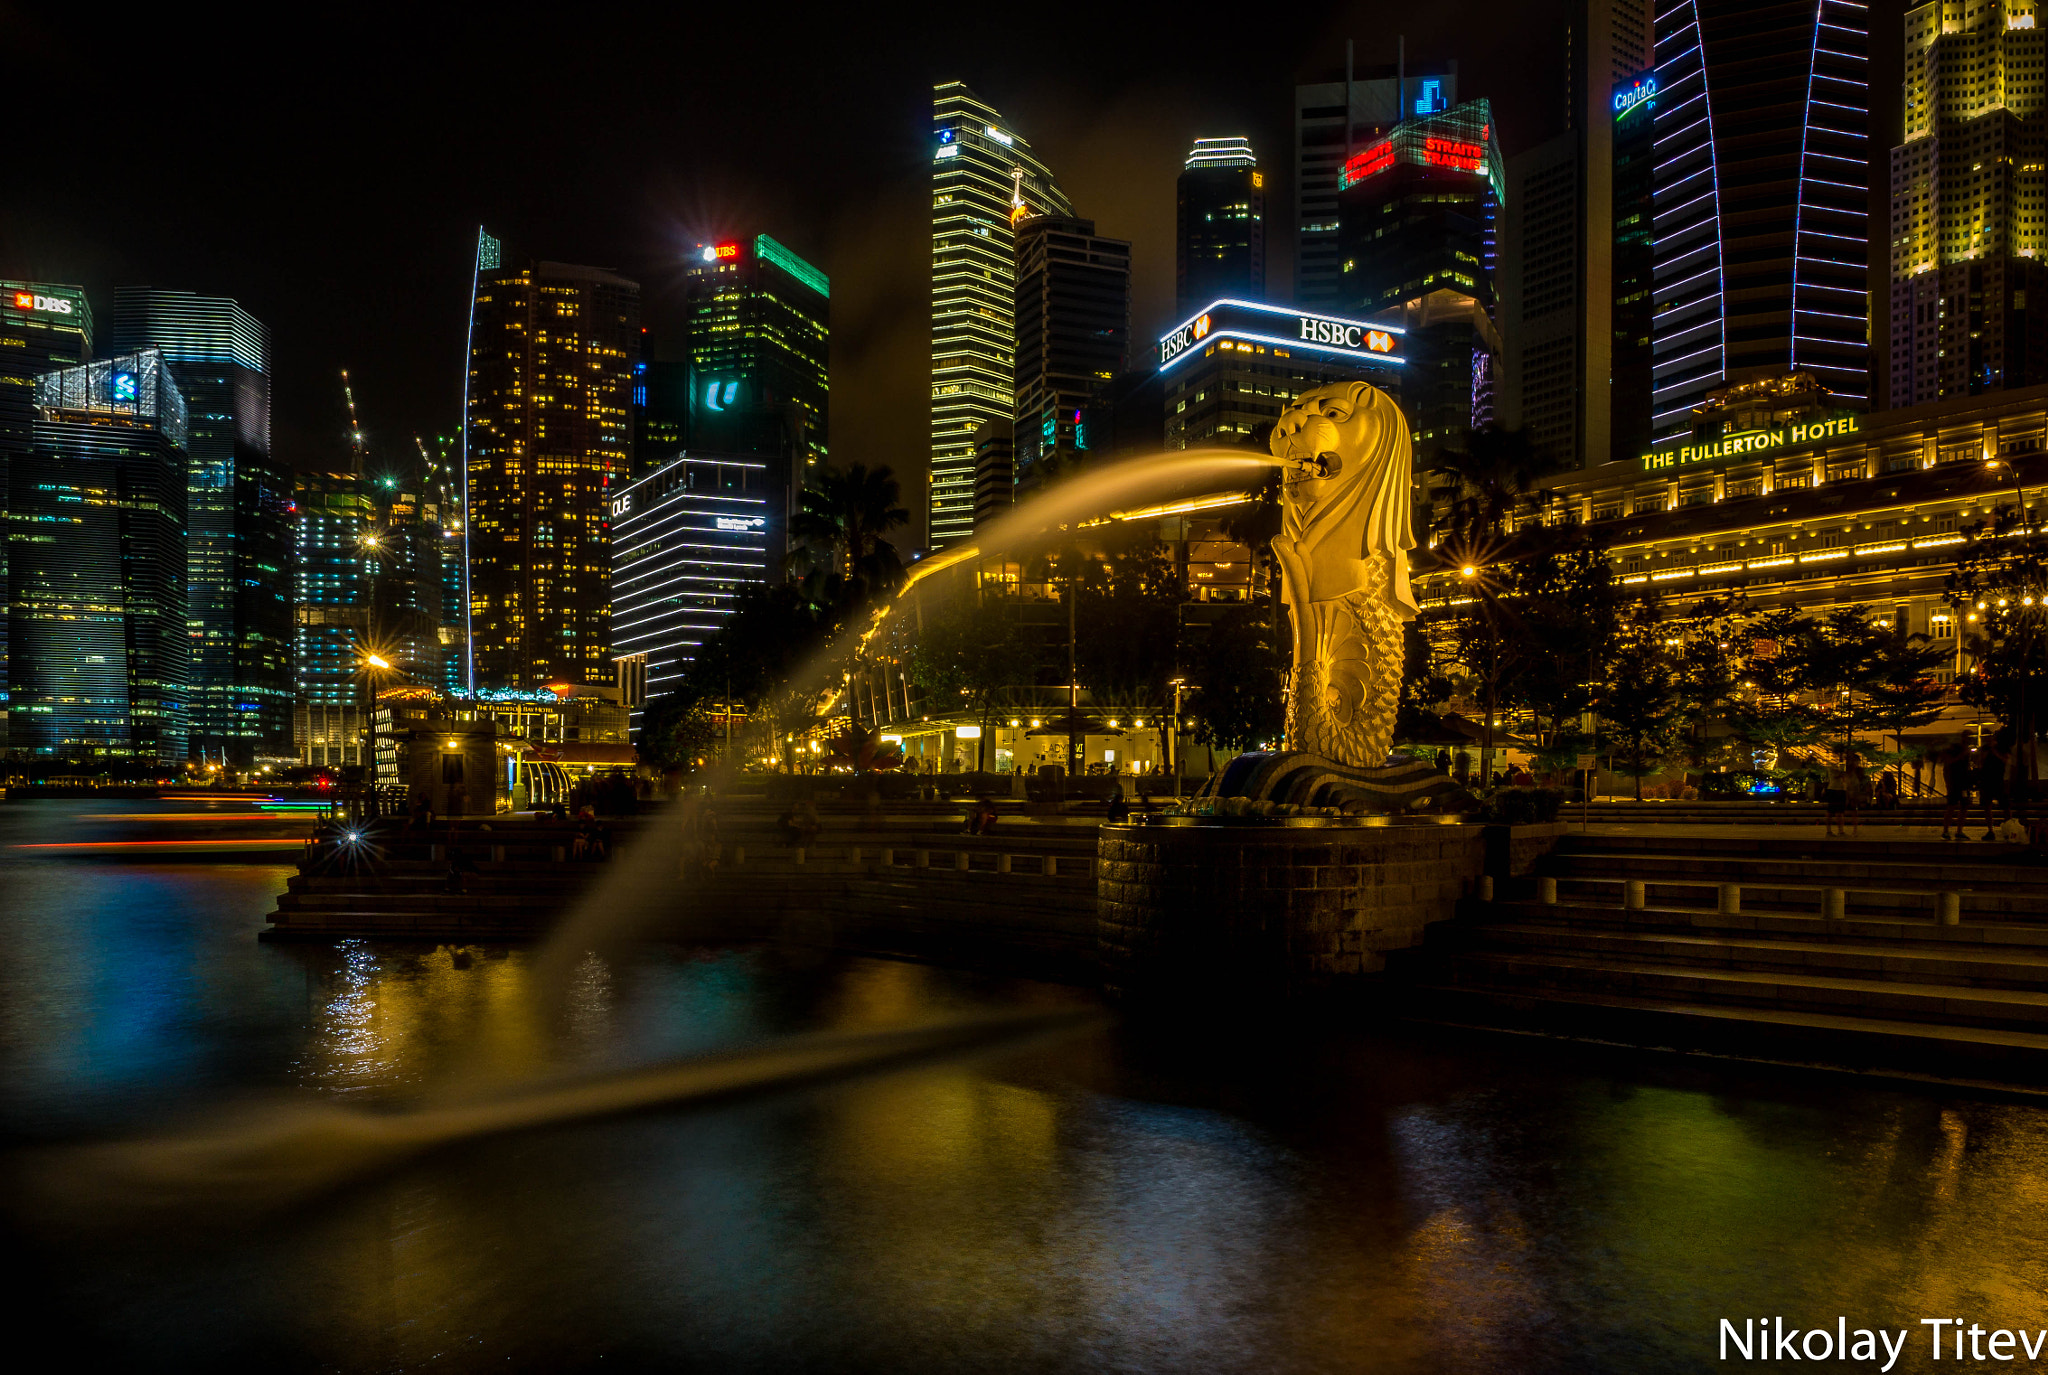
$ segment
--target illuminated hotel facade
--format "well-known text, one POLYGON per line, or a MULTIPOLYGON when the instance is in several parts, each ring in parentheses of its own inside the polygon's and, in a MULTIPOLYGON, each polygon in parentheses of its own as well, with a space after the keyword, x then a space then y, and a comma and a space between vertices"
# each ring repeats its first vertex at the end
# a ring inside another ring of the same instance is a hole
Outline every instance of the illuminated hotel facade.
POLYGON ((195 755, 247 768, 259 757, 290 758, 292 737, 291 477, 271 455, 269 343, 267 328, 233 299, 147 287, 117 289, 107 328, 107 348, 116 353, 160 349, 189 405, 188 492, 189 619, 191 639, 191 743, 195 755))
POLYGON ((999 114, 959 81, 934 86, 932 165, 932 286, 931 471, 928 504, 928 544, 936 550, 970 536, 974 525, 976 433, 985 422, 1013 419, 1015 404, 1015 242, 1011 225, 1028 215, 1072 216, 1073 208, 1051 173, 999 114))
MULTIPOLYGON (((1657 599, 1668 615, 1682 617, 1704 600, 1738 596, 1749 610, 1788 608, 1811 614, 1863 605, 1876 620, 1960 652, 1969 617, 1947 604, 1943 588, 1959 556, 1981 540, 2002 538, 1982 528, 1996 512, 2012 513, 2025 492, 2031 520, 2042 520, 2048 492, 2048 384, 1868 415, 1845 409, 1820 417, 1667 446, 1548 482, 1543 507, 1519 518, 1517 528, 1574 526, 1610 559, 1624 595, 1657 599)), ((1450 617, 1468 595, 1449 559, 1417 578, 1425 618, 1450 617)), ((1959 658, 1941 675, 1947 680, 1965 662, 1959 658)))
POLYGON ((639 285, 605 269, 541 261, 528 267, 479 268, 470 340, 466 461, 470 649, 477 688, 533 689, 553 683, 608 687, 614 676, 609 637, 611 565, 606 531, 612 489, 630 478, 632 455, 631 370, 639 349, 639 285))
POLYGON ((1868 267, 1868 9, 1854 0, 1757 4, 1750 0, 1679 0, 1656 19, 1654 215, 1653 434, 1657 443, 1678 442, 1695 428, 1695 411, 1715 389, 1796 371, 1812 374, 1845 408, 1867 409, 1870 399, 1868 267))
POLYGON ((1379 327, 1361 320, 1306 312, 1255 302, 1218 300, 1169 331, 1158 341, 1158 363, 1164 388, 1167 448, 1260 447, 1284 408, 1303 392, 1334 381, 1364 380, 1401 398, 1404 333, 1399 327, 1379 327))
POLYGON ((1906 12, 1902 143, 1891 151, 1891 230, 1888 395, 1891 406, 1907 406, 2048 380, 2048 212, 2048 42, 2033 0, 1934 0, 1906 12))

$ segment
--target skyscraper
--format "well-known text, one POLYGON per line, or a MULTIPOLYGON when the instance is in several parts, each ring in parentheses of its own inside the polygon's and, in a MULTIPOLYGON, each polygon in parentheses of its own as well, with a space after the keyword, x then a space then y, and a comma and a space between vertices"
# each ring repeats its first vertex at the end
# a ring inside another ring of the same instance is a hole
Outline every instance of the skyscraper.
POLYGON ((366 764, 366 715, 362 656, 369 644, 372 556, 368 543, 374 529, 375 505, 360 471, 299 473, 295 488, 295 675, 294 746, 303 763, 327 766, 366 764))
POLYGON ((764 233, 749 239, 700 244, 685 267, 687 379, 687 448, 728 452, 789 453, 797 457, 795 483, 802 486, 802 470, 825 460, 829 452, 829 280, 824 273, 764 233))
POLYGON ((631 384, 640 326, 638 285, 604 268, 541 262, 525 267, 479 267, 470 334, 466 460, 470 653, 477 687, 534 689, 554 682, 603 687, 614 679, 608 638, 610 566, 606 529, 611 488, 631 478, 631 384))
POLYGON ((1340 381, 1365 380, 1399 398, 1402 391, 1404 332, 1398 327, 1380 328, 1366 321, 1236 301, 1216 301, 1158 339, 1158 374, 1163 405, 1166 448, 1177 449, 1240 446, 1264 450, 1275 421, 1291 401, 1314 387, 1340 381))
POLYGON ((187 685, 192 640, 187 629, 188 568, 185 541, 187 407, 160 352, 146 350, 43 374, 36 382, 37 413, 29 448, 9 463, 7 508, 10 527, 11 746, 32 758, 134 760, 172 767, 187 755, 187 685))
POLYGON ((2048 31, 2038 27, 2036 0, 1947 0, 1912 7, 1905 16, 1903 142, 1891 151, 1889 402, 1892 407, 2048 381, 2048 272, 2040 258, 2048 244, 2048 99, 2043 77, 2048 31))
POLYGON ((673 691, 702 644, 722 628, 745 587, 760 585, 772 575, 788 533, 778 516, 780 481, 762 460, 744 455, 692 455, 678 458, 615 492, 611 504, 614 599, 613 653, 650 698, 673 691))
POLYGON ((1177 183, 1176 314, 1184 318, 1204 304, 1220 299, 1265 300, 1265 181, 1248 140, 1239 138, 1196 138, 1177 183))
POLYGON ((1341 309, 1341 254, 1337 243, 1339 179, 1342 167, 1357 148, 1381 136, 1402 118, 1437 113, 1457 104, 1457 63, 1451 60, 1437 68, 1408 70, 1403 63, 1358 71, 1347 66, 1345 79, 1300 85, 1295 88, 1295 232, 1294 303, 1308 311, 1341 309))
POLYGON ((1340 296, 1345 312, 1404 331, 1400 403, 1413 429, 1417 463, 1426 464, 1489 419, 1494 365, 1501 351, 1496 322, 1496 244, 1505 175, 1490 105, 1481 98, 1429 116, 1410 117, 1353 155, 1342 171, 1339 198, 1340 296))
POLYGON ((1751 0, 1680 0, 1657 17, 1653 431, 1659 443, 1690 434, 1710 391, 1799 371, 1818 379, 1844 408, 1863 409, 1869 399, 1867 9, 1851 0, 1759 4, 1751 0))
POLYGON ((1020 218, 1014 228, 1016 249, 1013 461, 1018 484, 1033 483, 1091 448, 1084 415, 1096 395, 1126 367, 1130 329, 1130 242, 1097 236, 1092 220, 1045 215, 1020 218))
MULTIPOLYGON (((1638 453, 1649 441, 1647 429, 1632 423, 1629 439, 1618 441, 1614 411, 1622 376, 1614 366, 1620 241, 1625 232, 1647 242, 1651 208, 1641 166, 1630 176, 1619 168, 1624 133, 1648 132, 1655 81, 1649 0, 1578 0, 1570 27, 1568 129, 1508 161, 1503 240, 1500 321, 1505 344, 1503 421, 1511 428, 1524 428, 1537 452, 1555 468, 1576 468, 1638 453), (1631 189, 1641 197, 1639 205, 1623 198, 1631 189)), ((1647 360, 1631 354, 1643 369, 1640 390, 1647 390, 1647 360)))
MULTIPOLYGON (((26 454, 32 444, 36 417, 36 380, 42 373, 87 362, 91 357, 92 327, 90 307, 81 288, 40 283, 0 281, 0 531, 5 529, 9 463, 13 457, 26 454)), ((8 563, 8 539, 0 533, 0 752, 7 751, 8 619, 4 608, 8 563)))
POLYGON ((292 739, 291 480, 271 455, 268 330, 232 299, 149 287, 118 289, 107 334, 111 352, 160 349, 189 407, 188 540, 191 653, 191 744, 196 754, 246 767, 258 756, 289 757, 292 739))
POLYGON ((1015 262, 1014 222, 1033 215, 1071 216, 1074 210, 1051 173, 994 109, 960 82, 946 82, 934 87, 931 450, 928 543, 936 549, 970 536, 973 527, 975 434, 985 421, 1011 418, 1014 412, 1015 262))

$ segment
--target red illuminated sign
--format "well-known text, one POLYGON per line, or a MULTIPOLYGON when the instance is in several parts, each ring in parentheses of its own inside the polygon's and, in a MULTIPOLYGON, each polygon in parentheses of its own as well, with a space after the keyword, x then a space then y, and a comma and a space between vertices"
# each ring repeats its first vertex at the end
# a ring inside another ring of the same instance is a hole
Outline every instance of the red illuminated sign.
POLYGON ((1348 160, 1343 169, 1341 182, 1345 187, 1354 184, 1391 166, 1396 158, 1392 140, 1384 140, 1365 149, 1348 160))
POLYGON ((739 245, 735 243, 715 245, 716 256, 721 259, 728 259, 737 258, 739 254, 739 245))
POLYGON ((1370 351, 1380 353, 1391 353, 1395 345, 1392 336, 1386 332, 1376 331, 1368 331, 1365 336, 1365 346, 1370 351))
POLYGON ((1476 172, 1483 170, 1484 150, 1481 145, 1440 137, 1427 137, 1424 142, 1424 160, 1431 164, 1465 171, 1476 172))
POLYGON ((32 293, 16 292, 14 296, 14 305, 16 309, 27 310, 33 309, 34 303, 34 297, 32 293))
POLYGON ((1210 317, 1205 314, 1196 320, 1194 327, 1194 337, 1198 340, 1206 336, 1210 328, 1210 317))

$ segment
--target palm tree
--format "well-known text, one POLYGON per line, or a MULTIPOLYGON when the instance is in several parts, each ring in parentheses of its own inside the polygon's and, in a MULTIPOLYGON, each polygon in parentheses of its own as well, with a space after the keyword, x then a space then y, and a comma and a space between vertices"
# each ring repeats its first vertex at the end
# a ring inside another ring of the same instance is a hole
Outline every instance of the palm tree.
POLYGON ((857 463, 845 469, 824 468, 804 493, 802 511, 790 522, 793 539, 828 557, 833 570, 850 584, 876 590, 892 584, 901 575, 902 565, 897 549, 884 537, 894 528, 908 524, 909 512, 898 504, 901 488, 886 464, 872 469, 857 463))
POLYGON ((1450 487, 1451 500, 1435 510, 1436 543, 1474 546, 1487 544, 1506 515, 1538 496, 1536 478, 1544 466, 1524 430, 1503 430, 1496 427, 1471 433, 1465 450, 1448 450, 1440 455, 1440 470, 1456 480, 1450 487))

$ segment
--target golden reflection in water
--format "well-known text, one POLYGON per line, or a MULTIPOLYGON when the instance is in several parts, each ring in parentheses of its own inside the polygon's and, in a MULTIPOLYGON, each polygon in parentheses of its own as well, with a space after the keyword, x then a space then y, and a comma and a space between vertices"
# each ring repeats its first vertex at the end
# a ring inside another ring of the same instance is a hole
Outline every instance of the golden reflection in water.
MULTIPOLYGON (((336 947, 332 966, 309 968, 312 1027, 295 1067, 300 1085, 329 1091, 414 1090, 456 1073, 487 1079, 538 1073, 556 1064, 551 1041, 537 1012, 531 965, 526 952, 443 946, 424 953, 380 951, 359 940, 336 947)), ((570 1023, 587 1038, 597 1036, 610 1007, 609 973, 582 969, 570 1023)))

